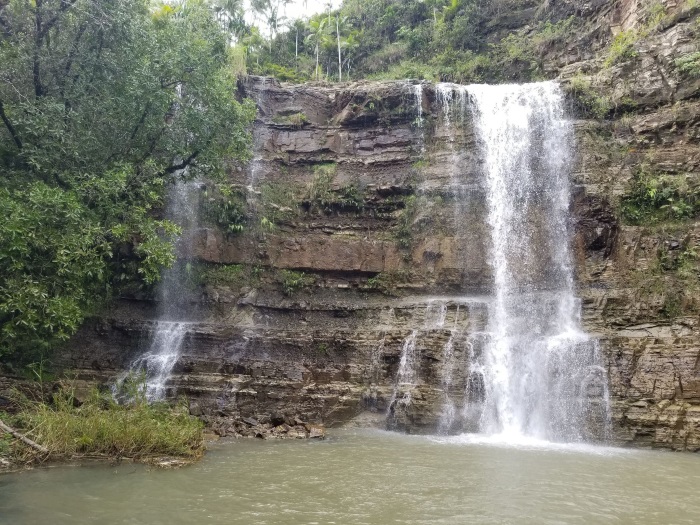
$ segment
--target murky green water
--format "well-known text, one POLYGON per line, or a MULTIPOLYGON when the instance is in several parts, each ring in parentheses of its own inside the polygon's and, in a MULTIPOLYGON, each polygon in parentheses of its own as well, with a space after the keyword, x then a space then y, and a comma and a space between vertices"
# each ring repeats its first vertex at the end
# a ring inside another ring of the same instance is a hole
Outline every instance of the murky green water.
POLYGON ((70 524, 286 524, 688 524, 700 523, 700 455, 680 454, 587 447, 555 447, 524 443, 516 447, 457 438, 442 440, 372 431, 341 431, 324 442, 266 442, 246 440, 217 444, 201 463, 185 469, 166 471, 131 465, 51 468, 0 477, 0 523, 17 525, 70 524))

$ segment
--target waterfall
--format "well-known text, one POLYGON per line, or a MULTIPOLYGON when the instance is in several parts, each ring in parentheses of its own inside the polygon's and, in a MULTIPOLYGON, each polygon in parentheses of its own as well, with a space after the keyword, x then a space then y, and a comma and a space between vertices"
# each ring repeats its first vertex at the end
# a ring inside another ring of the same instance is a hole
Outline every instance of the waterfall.
MULTIPOLYGON (((489 303, 487 333, 479 352, 469 349, 465 406, 464 417, 476 417, 478 421, 466 422, 464 427, 514 440, 525 437, 576 442, 587 438, 589 419, 600 416, 602 403, 603 418, 608 417, 607 388, 597 343, 580 329, 580 302, 575 296, 568 226, 570 189, 568 175, 572 161, 573 139, 572 123, 565 117, 561 89, 554 82, 532 84, 489 86, 484 85, 458 86, 440 83, 437 88, 437 98, 442 107, 443 124, 449 133, 455 111, 471 119, 483 162, 483 180, 487 209, 485 220, 490 232, 489 262, 493 275, 492 299, 489 303)), ((454 140, 450 135, 448 142, 452 150, 454 140)))
POLYGON ((131 374, 145 373, 145 395, 148 401, 163 400, 167 395, 166 385, 171 373, 179 358, 186 339, 188 323, 182 319, 189 319, 191 312, 185 299, 188 294, 186 275, 190 268, 190 260, 193 254, 194 233, 198 222, 199 190, 197 181, 185 181, 177 180, 170 188, 166 204, 166 217, 177 224, 182 228, 182 233, 175 244, 179 259, 172 267, 164 270, 157 291, 158 299, 158 319, 154 325, 148 350, 131 363, 129 371, 118 379, 114 391, 119 392, 124 379, 131 374))
POLYGON ((423 87, 421 83, 413 85, 413 89, 416 111, 416 122, 418 127, 422 130, 423 126, 423 87))
MULTIPOLYGON (((419 384, 419 352, 417 348, 417 342, 420 334, 420 330, 414 329, 409 336, 404 339, 402 346, 394 388, 388 405, 387 414, 391 413, 397 404, 403 405, 405 407, 411 404, 413 391, 419 384)), ((423 331, 429 331, 442 328, 445 324, 447 313, 447 303, 432 301, 426 306, 423 327, 423 331)))

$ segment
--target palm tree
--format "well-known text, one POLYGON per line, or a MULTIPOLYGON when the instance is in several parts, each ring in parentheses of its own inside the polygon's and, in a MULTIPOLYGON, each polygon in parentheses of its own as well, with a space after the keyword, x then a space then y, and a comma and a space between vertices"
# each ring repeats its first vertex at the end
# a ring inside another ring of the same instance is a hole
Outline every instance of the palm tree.
POLYGON ((317 18, 309 21, 308 26, 308 35, 306 38, 306 42, 314 45, 315 49, 316 66, 315 69, 315 79, 318 80, 319 74, 319 53, 321 44, 326 32, 326 18, 317 18))
POLYGON ((279 25, 286 18, 280 14, 282 8, 291 2, 291 0, 251 0, 251 5, 254 11, 262 16, 270 31, 270 53, 271 51, 272 41, 277 34, 279 25))
POLYGON ((232 37, 237 40, 245 27, 245 23, 243 17, 243 0, 212 0, 212 7, 216 14, 217 19, 222 26, 227 32, 229 36, 229 44, 232 37))

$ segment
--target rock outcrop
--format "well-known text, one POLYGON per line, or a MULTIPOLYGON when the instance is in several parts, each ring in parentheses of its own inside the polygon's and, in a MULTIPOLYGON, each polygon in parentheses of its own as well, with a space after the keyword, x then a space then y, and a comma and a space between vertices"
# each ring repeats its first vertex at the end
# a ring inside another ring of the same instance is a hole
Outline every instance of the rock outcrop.
MULTIPOLYGON (((321 432, 310 424, 341 425, 367 410, 388 415, 388 426, 411 432, 435 432, 446 395, 462 410, 468 377, 458 374, 445 386, 444 347, 459 325, 453 360, 464 363, 475 342, 467 337, 485 327, 485 302, 491 287, 480 158, 471 122, 446 121, 432 84, 412 82, 361 82, 342 84, 281 85, 275 80, 251 77, 240 82, 240 94, 258 102, 259 117, 255 124, 255 157, 249 166, 230 166, 230 182, 245 205, 247 226, 243 233, 231 233, 220 223, 205 224, 193 234, 202 278, 182 300, 194 304, 196 312, 170 383, 172 393, 189 397, 193 410, 221 434, 251 434, 260 426, 287 434, 321 432), (417 382, 408 407, 391 406, 402 345, 416 330, 417 382), (458 164, 467 183, 456 185, 451 174, 458 164), (226 267, 229 278, 211 276, 226 267), (440 323, 430 321, 438 309, 443 317, 440 323)), ((588 118, 572 89, 571 110, 579 116, 576 125, 578 152, 572 188, 572 240, 584 329, 598 337, 607 367, 612 407, 612 434, 606 437, 593 428, 590 437, 628 444, 687 450, 700 450, 700 325, 697 289, 685 285, 679 267, 698 280, 696 250, 700 236, 700 223, 689 218, 653 227, 631 225, 621 214, 621 202, 631 194, 641 170, 685 179, 696 188, 700 166, 700 79, 685 77, 674 64, 677 57, 698 50, 697 10, 675 12, 660 28, 636 44, 639 52, 625 63, 605 65, 605 50, 620 14, 604 2, 587 2, 588 31, 566 46, 550 51, 546 63, 565 85, 579 85, 584 74, 589 98, 605 92, 610 104, 605 118, 588 118)), ((77 373, 79 381, 108 383, 142 351, 154 323, 154 300, 125 298, 104 314, 87 322, 72 342, 62 364, 77 373)), ((450 431, 471 430, 455 425, 450 431)))

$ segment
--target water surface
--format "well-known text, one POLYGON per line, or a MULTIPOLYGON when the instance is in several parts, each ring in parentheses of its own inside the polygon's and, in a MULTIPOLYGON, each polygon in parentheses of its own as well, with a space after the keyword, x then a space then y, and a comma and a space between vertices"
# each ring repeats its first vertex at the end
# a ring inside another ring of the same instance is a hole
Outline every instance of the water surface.
POLYGON ((333 433, 325 442, 291 441, 269 442, 246 440, 216 444, 200 464, 177 470, 159 470, 137 465, 74 467, 54 467, 0 477, 0 523, 17 525, 144 524, 152 525, 201 524, 345 524, 655 524, 700 524, 700 458, 696 455, 577 446, 554 446, 531 440, 514 445, 476 437, 437 438, 415 437, 376 431, 348 430, 333 433))

